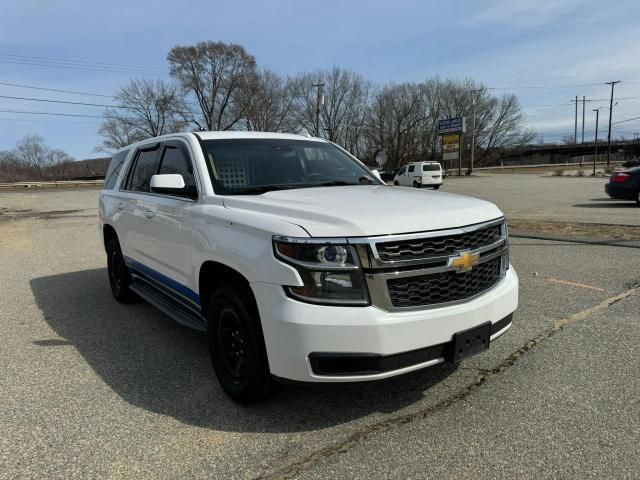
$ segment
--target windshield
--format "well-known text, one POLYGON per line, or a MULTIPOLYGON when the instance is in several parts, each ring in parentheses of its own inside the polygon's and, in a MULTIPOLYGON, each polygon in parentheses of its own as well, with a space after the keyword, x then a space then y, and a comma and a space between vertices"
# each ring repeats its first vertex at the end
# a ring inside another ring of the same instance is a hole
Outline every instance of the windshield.
POLYGON ((204 151, 215 192, 226 195, 259 194, 272 190, 331 186, 381 184, 369 171, 337 147, 329 143, 313 141, 276 139, 243 139, 239 140, 206 140, 202 142, 204 151))
POLYGON ((422 169, 423 172, 428 171, 440 171, 441 169, 440 165, 438 164, 423 164, 422 169))

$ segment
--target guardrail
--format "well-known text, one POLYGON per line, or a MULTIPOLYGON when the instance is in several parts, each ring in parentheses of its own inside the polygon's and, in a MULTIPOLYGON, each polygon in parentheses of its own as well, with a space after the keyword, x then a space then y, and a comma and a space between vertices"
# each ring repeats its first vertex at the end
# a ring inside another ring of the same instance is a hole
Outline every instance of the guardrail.
MULTIPOLYGON (((565 163, 534 164, 530 165, 501 165, 482 167, 474 167, 474 170, 491 170, 516 169, 539 168, 544 168, 555 167, 559 168, 575 166, 580 167, 581 163, 579 162, 567 162, 565 163)), ((588 168, 593 166, 593 161, 586 161, 582 163, 582 168, 588 168)), ((597 161, 595 166, 607 166, 606 161, 597 161)), ((611 166, 618 166, 622 164, 621 160, 616 162, 611 162, 611 166)))
POLYGON ((104 181, 102 180, 71 180, 69 181, 30 181, 22 182, 0 183, 0 190, 4 189, 6 190, 10 189, 49 188, 66 188, 95 187, 99 187, 103 185, 104 181))

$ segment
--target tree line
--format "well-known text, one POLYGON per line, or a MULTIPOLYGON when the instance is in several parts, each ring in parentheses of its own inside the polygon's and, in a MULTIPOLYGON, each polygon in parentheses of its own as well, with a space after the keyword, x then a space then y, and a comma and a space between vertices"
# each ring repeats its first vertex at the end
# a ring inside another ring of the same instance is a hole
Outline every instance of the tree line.
POLYGON ((409 161, 439 159, 441 154, 436 122, 444 117, 467 116, 467 133, 463 138, 463 156, 469 151, 472 108, 475 104, 476 157, 479 164, 486 163, 497 150, 531 143, 535 133, 523 127, 523 114, 517 97, 513 94, 495 95, 483 85, 471 79, 449 80, 436 77, 419 82, 378 85, 356 72, 338 67, 328 68, 287 76, 257 65, 256 58, 239 45, 205 40, 194 45, 176 46, 167 54, 170 80, 133 79, 116 90, 114 97, 116 105, 104 112, 105 119, 99 130, 102 140, 99 150, 112 152, 135 141, 187 129, 268 131, 297 133, 306 132, 334 142, 370 164, 378 152, 385 152, 388 170, 409 161), (322 84, 323 100, 317 124, 318 84, 322 84))
POLYGON ((49 147, 41 135, 27 135, 16 142, 16 147, 11 150, 0 150, 0 181, 9 182, 31 180, 61 180, 66 179, 73 175, 77 175, 77 170, 74 166, 75 159, 61 149, 49 147))

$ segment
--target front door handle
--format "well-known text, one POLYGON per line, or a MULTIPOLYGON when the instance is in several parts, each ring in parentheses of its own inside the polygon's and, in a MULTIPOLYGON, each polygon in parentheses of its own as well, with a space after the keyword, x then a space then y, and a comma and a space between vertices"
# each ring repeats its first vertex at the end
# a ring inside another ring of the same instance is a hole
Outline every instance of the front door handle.
POLYGON ((146 208, 144 209, 143 210, 143 215, 147 218, 151 218, 156 214, 150 209, 146 208))

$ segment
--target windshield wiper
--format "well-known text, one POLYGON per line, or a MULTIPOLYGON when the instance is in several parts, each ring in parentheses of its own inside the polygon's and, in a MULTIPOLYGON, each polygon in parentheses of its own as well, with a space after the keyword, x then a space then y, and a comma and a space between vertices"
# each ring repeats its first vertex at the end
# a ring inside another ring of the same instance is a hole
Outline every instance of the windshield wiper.
POLYGON ((274 185, 252 186, 234 189, 226 194, 231 195, 257 195, 272 191, 301 188, 305 185, 274 184, 274 185))
POLYGON ((332 181, 317 183, 308 184, 307 186, 310 187, 314 187, 335 186, 350 186, 359 185, 361 184, 357 183, 343 181, 335 180, 337 181, 332 181))

